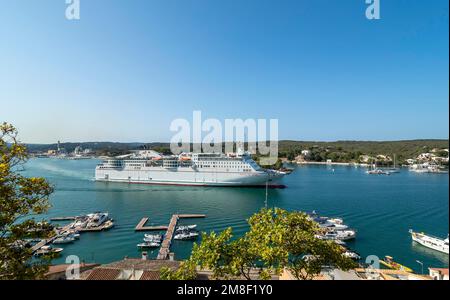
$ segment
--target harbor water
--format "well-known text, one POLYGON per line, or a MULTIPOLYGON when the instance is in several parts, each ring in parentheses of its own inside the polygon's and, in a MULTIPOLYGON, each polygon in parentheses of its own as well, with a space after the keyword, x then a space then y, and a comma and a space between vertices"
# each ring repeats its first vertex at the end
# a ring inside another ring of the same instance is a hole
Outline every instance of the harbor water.
MULTIPOLYGON (((364 168, 340 166, 317 166, 309 165, 295 167, 295 171, 283 179, 288 188, 269 190, 268 205, 289 210, 314 211, 324 216, 343 217, 346 224, 358 231, 356 240, 348 243, 349 247, 360 253, 364 260, 368 255, 376 255, 381 258, 387 255, 420 273, 422 268, 415 260, 423 261, 425 273, 428 267, 449 267, 449 256, 413 243, 409 234, 409 229, 442 237, 447 236, 449 229, 449 174, 418 174, 404 170, 391 176, 367 175, 364 168)), ((110 231, 82 234, 80 240, 65 246, 61 256, 53 263, 64 263, 68 255, 76 255, 86 262, 107 263, 129 257, 141 257, 136 245, 142 241, 144 233, 133 230, 142 217, 150 217, 148 225, 168 225, 171 214, 207 214, 205 219, 181 220, 179 224, 197 224, 200 231, 220 231, 232 226, 235 236, 242 235, 248 228, 246 220, 264 206, 265 189, 249 188, 185 187, 140 185, 94 182, 93 177, 97 160, 73 160, 38 158, 26 162, 23 174, 27 176, 41 176, 46 178, 56 187, 51 199, 52 208, 43 218, 81 215, 97 211, 109 212, 116 225, 110 231)), ((171 249, 177 260, 189 257, 193 242, 173 241, 171 249)), ((149 257, 156 257, 158 249, 149 252, 149 257)))

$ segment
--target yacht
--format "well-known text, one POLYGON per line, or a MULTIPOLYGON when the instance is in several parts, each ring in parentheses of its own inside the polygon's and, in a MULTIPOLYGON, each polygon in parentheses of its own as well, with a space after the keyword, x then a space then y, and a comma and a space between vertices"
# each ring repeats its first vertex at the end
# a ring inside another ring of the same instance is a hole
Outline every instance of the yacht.
POLYGON ((36 256, 40 256, 47 255, 52 253, 56 254, 62 252, 63 250, 63 248, 54 248, 50 246, 43 246, 33 254, 36 256))
POLYGON ((145 233, 143 241, 144 240, 146 242, 161 242, 163 238, 163 236, 158 234, 153 234, 155 235, 150 234, 146 234, 145 233))
POLYGON ((188 225, 184 226, 178 226, 176 229, 176 231, 182 231, 193 230, 198 226, 196 225, 188 225))
POLYGON ((353 251, 348 250, 344 252, 343 255, 344 256, 353 260, 360 260, 361 258, 361 256, 357 253, 353 251))
POLYGON ((174 237, 175 240, 190 240, 195 239, 197 238, 199 234, 196 232, 184 232, 182 233, 176 234, 174 237))
POLYGON ((87 227, 98 227, 102 225, 104 223, 109 220, 109 215, 108 213, 104 213, 98 212, 99 213, 89 214, 86 216, 90 219, 89 220, 87 224, 87 227))
POLYGON ((412 229, 408 232, 411 234, 412 238, 413 241, 419 243, 419 244, 431 249, 442 252, 448 254, 449 254, 449 237, 447 234, 447 238, 443 239, 429 235, 427 235, 424 233, 420 233, 414 232, 412 229))
POLYGON ((75 239, 74 237, 66 236, 62 236, 57 238, 51 243, 56 244, 65 244, 72 243, 76 240, 75 239))
POLYGON ((339 240, 344 241, 354 239, 356 236, 356 231, 354 230, 344 230, 340 231, 330 231, 321 236, 323 238, 321 239, 330 240, 339 240))

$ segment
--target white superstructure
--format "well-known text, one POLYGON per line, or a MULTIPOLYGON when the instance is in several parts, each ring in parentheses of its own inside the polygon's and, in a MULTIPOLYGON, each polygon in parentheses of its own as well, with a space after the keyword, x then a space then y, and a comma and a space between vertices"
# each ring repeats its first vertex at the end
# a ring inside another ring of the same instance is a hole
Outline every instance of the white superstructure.
POLYGON ((96 167, 95 174, 95 180, 100 181, 133 183, 179 185, 218 186, 263 186, 267 183, 272 186, 278 185, 277 180, 286 174, 285 173, 272 170, 266 170, 262 168, 246 153, 224 155, 217 153, 184 153, 178 156, 164 156, 154 151, 144 150, 146 151, 137 151, 131 154, 105 160, 104 162, 96 167))
POLYGON ((449 254, 449 238, 448 235, 446 239, 442 239, 421 233, 413 232, 415 231, 410 230, 411 235, 413 240, 414 241, 424 246, 444 253, 449 254))

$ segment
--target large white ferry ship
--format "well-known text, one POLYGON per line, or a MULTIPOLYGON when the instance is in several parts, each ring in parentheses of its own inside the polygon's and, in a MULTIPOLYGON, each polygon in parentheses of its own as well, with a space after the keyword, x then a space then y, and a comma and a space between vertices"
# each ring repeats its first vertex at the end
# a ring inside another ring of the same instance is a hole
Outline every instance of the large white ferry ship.
POLYGON ((95 179, 99 181, 167 185, 221 186, 257 186, 284 187, 279 181, 286 173, 274 170, 268 170, 261 168, 246 152, 231 153, 226 155, 217 153, 183 153, 179 155, 164 156, 157 152, 150 150, 142 150, 126 155, 104 160, 104 162, 98 165, 95 171, 95 179))

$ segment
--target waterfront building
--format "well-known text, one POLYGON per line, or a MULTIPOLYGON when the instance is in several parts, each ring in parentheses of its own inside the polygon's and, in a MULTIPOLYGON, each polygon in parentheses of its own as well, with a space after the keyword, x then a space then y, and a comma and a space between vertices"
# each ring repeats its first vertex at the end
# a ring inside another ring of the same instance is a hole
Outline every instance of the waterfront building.
POLYGON ((433 278, 435 280, 449 280, 449 269, 447 268, 429 268, 429 276, 433 278))

